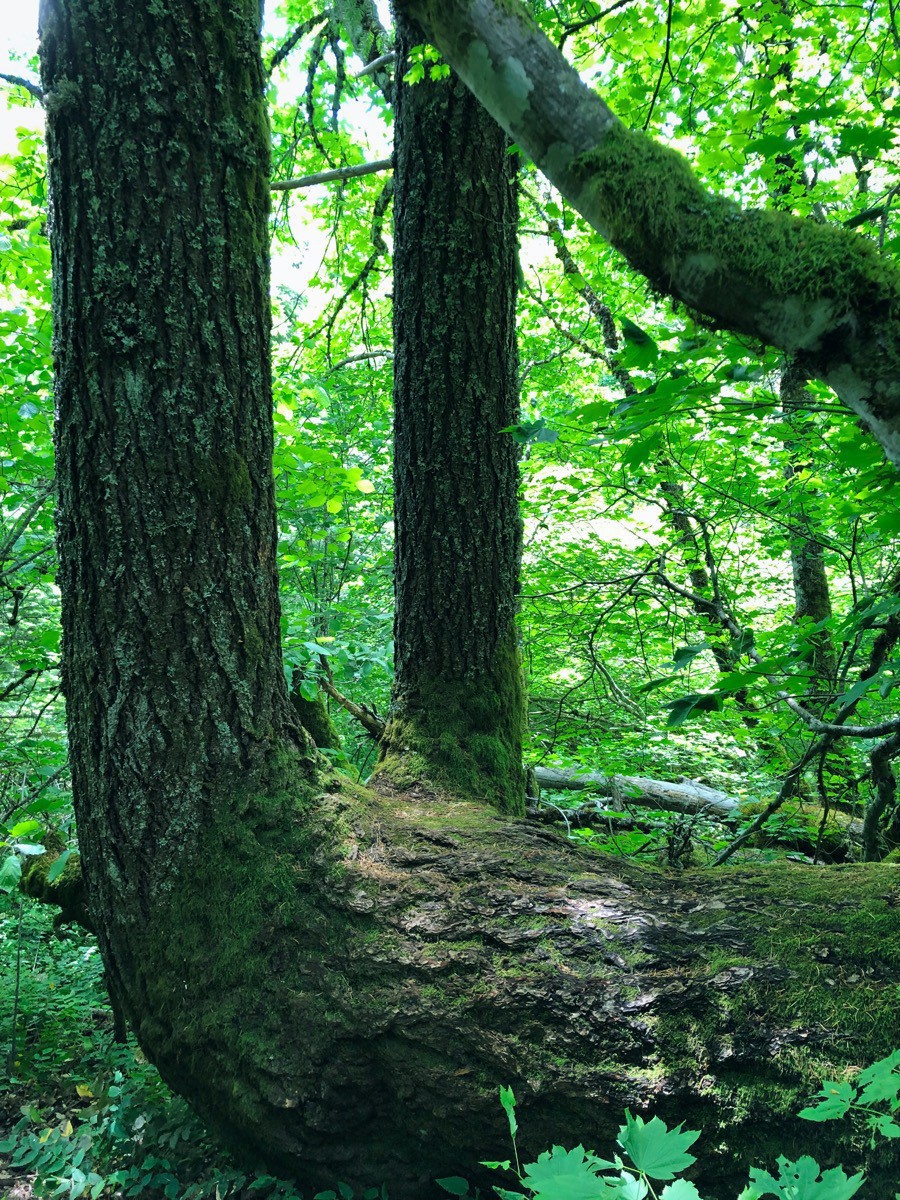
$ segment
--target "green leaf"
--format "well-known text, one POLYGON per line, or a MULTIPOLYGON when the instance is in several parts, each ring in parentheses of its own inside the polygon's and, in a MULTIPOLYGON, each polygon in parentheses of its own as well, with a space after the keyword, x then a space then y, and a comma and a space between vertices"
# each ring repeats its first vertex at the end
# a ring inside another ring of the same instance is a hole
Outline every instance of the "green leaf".
POLYGON ((737 637, 732 639, 732 647, 734 654, 738 657, 743 657, 749 654, 753 650, 755 643, 755 634, 753 628, 745 628, 737 637))
POLYGON ((859 680, 840 697, 842 705, 852 703, 857 700, 876 682, 877 676, 873 676, 863 680, 859 680))
POLYGON ((720 711, 722 707, 722 698, 714 693, 711 694, 690 694, 669 703, 669 714, 667 718, 667 725, 673 728, 681 726, 694 711, 720 711))
POLYGON ((60 854, 58 858, 52 863, 47 873, 47 880, 48 884, 54 883, 63 873, 70 856, 74 853, 74 848, 68 848, 60 854))
POLYGON ((500 1102, 507 1115, 511 1137, 515 1139, 518 1127, 515 1114, 515 1098, 511 1088, 507 1087, 501 1086, 499 1090, 500 1102))
POLYGON ((826 1081, 817 1097, 819 1104, 802 1109, 798 1115, 804 1119, 817 1122, 843 1118, 856 1099, 856 1090, 849 1082, 826 1081))
POLYGON ((679 1179, 674 1182, 665 1186, 661 1194, 661 1200, 703 1200, 696 1187, 692 1182, 683 1179, 679 1179))
POLYGON ((669 684, 672 682, 671 676, 658 677, 649 681, 638 688, 636 694, 645 694, 651 692, 669 684))
POLYGON ((556 442, 559 433, 548 428, 545 419, 539 419, 533 422, 527 422, 501 429, 499 433, 511 433, 514 442, 520 445, 538 442, 556 442))
POLYGON ((597 1175, 596 1160, 579 1145, 570 1151, 557 1146, 541 1154, 536 1162, 525 1166, 522 1175, 522 1183, 535 1194, 535 1200, 595 1200, 599 1197, 619 1195, 617 1181, 610 1190, 610 1182, 597 1175))
POLYGON ((654 341, 643 329, 626 317, 621 317, 621 323, 624 339, 638 346, 644 346, 657 345, 654 341))
POLYGON ((327 656, 338 654, 338 651, 335 647, 307 641, 303 643, 304 648, 308 651, 308 653, 314 656, 322 655, 327 656))
POLYGON ((299 691, 303 699, 310 703, 315 702, 318 697, 318 687, 313 681, 305 679, 300 683, 299 691))
POLYGON ((862 1173, 848 1178, 841 1166, 821 1173, 818 1163, 809 1156, 805 1156, 793 1163, 782 1156, 778 1158, 779 1178, 775 1178, 767 1172, 754 1168, 750 1172, 752 1186, 756 1188, 758 1197, 773 1195, 779 1200, 849 1200, 858 1192, 864 1181, 862 1173))
POLYGON ((870 1118, 870 1124, 873 1129, 882 1136, 888 1139, 895 1139, 900 1138, 900 1126, 889 1116, 885 1114, 881 1114, 870 1118))
POLYGON ((445 1177, 434 1181, 444 1190, 452 1195, 459 1196, 465 1196, 468 1194, 469 1186, 467 1181, 460 1177, 445 1177))
POLYGON ((672 661, 675 670, 681 670, 693 662, 693 660, 709 648, 707 642, 703 642, 698 644, 684 646, 675 651, 672 661))
POLYGON ((650 1190, 644 1179, 628 1174, 623 1173, 616 1184, 616 1191, 609 1193, 609 1200, 644 1200, 650 1190))
POLYGON ((863 1087, 858 1100, 865 1105, 887 1100, 893 1103, 900 1095, 900 1050, 895 1050, 892 1054, 860 1072, 857 1082, 863 1087))
POLYGON ((659 1117, 654 1117, 647 1124, 640 1116, 634 1117, 626 1110, 625 1118, 626 1124, 620 1128, 618 1142, 629 1155, 636 1167, 652 1178, 662 1180, 670 1179, 694 1163, 696 1158, 686 1152, 699 1136, 699 1131, 682 1131, 682 1124, 670 1131, 659 1117))

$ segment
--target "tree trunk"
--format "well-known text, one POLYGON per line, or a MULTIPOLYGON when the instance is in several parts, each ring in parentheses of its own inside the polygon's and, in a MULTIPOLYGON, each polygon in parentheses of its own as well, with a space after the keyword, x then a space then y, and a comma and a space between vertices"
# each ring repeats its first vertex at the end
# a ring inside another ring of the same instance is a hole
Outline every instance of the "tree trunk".
MULTIPOLYGON (((432 1197, 434 1175, 467 1174, 479 1155, 506 1153, 496 1085, 509 1082, 519 1095, 525 1154, 561 1139, 609 1148, 625 1104, 705 1129, 702 1179, 711 1200, 731 1200, 736 1156, 796 1148, 787 1117, 820 1069, 881 1054, 897 1038, 895 970, 900 953, 900 909, 894 869, 875 866, 838 873, 796 868, 671 878, 596 859, 535 826, 459 802, 315 788, 312 747, 292 713, 278 651, 268 352, 266 132, 256 1, 156 0, 153 5, 116 7, 105 0, 54 0, 42 12, 54 257, 63 657, 79 833, 95 923, 111 986, 150 1059, 230 1141, 295 1172, 306 1191, 344 1179, 355 1186, 387 1182, 396 1200, 432 1197)), ((458 425, 456 407, 445 414, 447 435, 475 433, 467 452, 496 454, 496 428, 458 425)), ((896 1156, 873 1179, 896 1179, 896 1156)))
POLYGON ((396 533, 395 680, 392 709, 376 771, 401 784, 425 780, 462 798, 483 799, 507 812, 524 812, 522 756, 524 701, 515 620, 521 537, 517 503, 517 451, 507 429, 517 422, 518 402, 515 326, 517 211, 513 162, 504 133, 457 79, 404 83, 411 47, 423 39, 402 17, 398 19, 394 268, 395 384, 394 468, 396 533))
MULTIPOLYGON (((799 623, 810 621, 818 624, 832 619, 832 609, 823 546, 812 527, 802 481, 797 479, 810 465, 803 462, 804 441, 808 441, 800 427, 803 411, 812 402, 806 388, 806 374, 791 362, 787 360, 783 366, 780 387, 780 396, 786 422, 796 428, 796 435, 785 445, 790 457, 785 468, 790 527, 790 552, 795 601, 794 619, 799 623)), ((813 706, 821 712, 834 690, 836 662, 830 631, 824 627, 811 637, 812 650, 810 687, 813 706)))
MULTIPOLYGON (((217 844, 207 838, 176 887, 169 935, 141 941, 160 978, 136 1031, 167 1079, 237 1146, 247 1145, 312 1190, 343 1180, 359 1188, 385 1183, 398 1200, 433 1200, 435 1177, 458 1174, 485 1185, 477 1159, 508 1157, 508 1138, 496 1088, 511 1084, 518 1100, 523 1154, 578 1142, 609 1155, 625 1107, 704 1131, 693 1176, 706 1200, 733 1200, 747 1178, 747 1165, 812 1151, 822 1164, 860 1165, 859 1136, 842 1123, 821 1130, 794 1117, 822 1081, 884 1054, 897 1042, 896 964, 900 955, 900 881, 890 865, 821 869, 798 865, 671 875, 588 853, 536 823, 494 815, 480 806, 404 794, 372 796, 349 788, 323 796, 267 829, 256 813, 217 844)), ((898 1144, 885 1143, 867 1165, 873 1197, 891 1194, 900 1170, 898 1144)))
POLYGON ((600 795, 642 806, 683 813, 707 812, 718 817, 736 817, 739 813, 740 801, 717 789, 692 781, 677 783, 643 777, 618 775, 608 776, 601 773, 575 768, 560 769, 537 766, 533 769, 538 786, 554 790, 590 791, 600 795))
POLYGON ((103 0, 48 0, 41 11, 42 53, 48 126, 56 374, 59 582, 63 598, 62 672, 70 735, 70 758, 83 867, 111 988, 151 1053, 173 1063, 181 1054, 165 1048, 185 1033, 167 1018, 165 995, 180 986, 180 973, 160 975, 161 960, 182 934, 175 898, 201 847, 225 870, 224 840, 234 822, 254 828, 254 813, 275 821, 279 795, 313 777, 312 748, 290 705, 280 656, 269 354, 268 207, 269 136, 259 55, 259 0, 241 0, 229 11, 205 0, 159 0, 151 6, 111 6, 103 0))

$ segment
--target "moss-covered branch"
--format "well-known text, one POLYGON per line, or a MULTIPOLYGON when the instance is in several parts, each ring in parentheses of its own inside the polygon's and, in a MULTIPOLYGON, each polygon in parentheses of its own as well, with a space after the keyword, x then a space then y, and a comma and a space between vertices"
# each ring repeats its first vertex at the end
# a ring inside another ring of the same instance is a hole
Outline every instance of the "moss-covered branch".
POLYGON ((682 155, 623 125, 600 97, 589 89, 516 0, 402 0, 401 7, 420 22, 426 33, 494 117, 591 224, 661 293, 686 303, 718 325, 760 339, 793 355, 808 375, 826 381, 849 407, 862 416, 893 461, 900 464, 900 273, 868 240, 853 231, 773 211, 746 210, 705 190, 682 155))

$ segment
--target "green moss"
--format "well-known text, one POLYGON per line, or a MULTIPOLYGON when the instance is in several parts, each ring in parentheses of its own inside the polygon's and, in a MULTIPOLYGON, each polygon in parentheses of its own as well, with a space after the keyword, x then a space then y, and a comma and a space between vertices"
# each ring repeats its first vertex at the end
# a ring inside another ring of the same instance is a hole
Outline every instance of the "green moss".
POLYGON ((318 694, 314 700, 303 698, 298 686, 291 690, 291 702, 304 728, 310 735, 319 749, 341 750, 342 746, 340 735, 332 720, 322 695, 318 694))
POLYGON ((581 157, 576 166, 584 180, 584 197, 590 219, 662 293, 679 294, 691 304, 691 281, 685 264, 692 262, 698 272, 697 288, 702 290, 705 278, 738 280, 745 293, 748 287, 760 297, 760 304, 794 298, 821 317, 823 329, 832 318, 850 311, 884 320, 900 315, 900 271, 865 237, 824 222, 797 218, 781 211, 741 210, 734 202, 709 194, 697 180, 683 155, 617 123, 594 151, 581 157))
POLYGON ((210 506, 227 516, 233 510, 239 511, 248 504, 252 496, 252 487, 247 460, 233 450, 225 450, 215 458, 197 457, 195 468, 195 477, 198 490, 210 506))
POLYGON ((457 798, 487 803, 505 813, 524 814, 525 782, 522 755, 525 714, 521 667, 513 632, 498 649, 491 669, 475 680, 423 679, 414 696, 396 697, 393 714, 386 729, 375 774, 389 779, 396 787, 405 788, 419 783, 442 790, 457 798))
POLYGON ((45 853, 25 859, 22 869, 21 890, 25 894, 44 903, 56 906, 60 909, 56 924, 76 923, 89 930, 94 930, 89 911, 87 895, 82 872, 80 856, 76 851, 70 854, 60 875, 53 881, 49 881, 49 872, 65 849, 64 841, 56 835, 49 834, 43 839, 47 848, 45 853))

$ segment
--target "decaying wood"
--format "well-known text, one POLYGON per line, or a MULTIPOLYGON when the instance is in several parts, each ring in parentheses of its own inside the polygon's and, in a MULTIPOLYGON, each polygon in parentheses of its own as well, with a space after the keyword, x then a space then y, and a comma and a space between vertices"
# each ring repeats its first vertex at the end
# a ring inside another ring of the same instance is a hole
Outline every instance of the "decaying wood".
POLYGON ((622 801, 639 806, 689 814, 704 811, 719 817, 733 817, 738 814, 739 801, 726 793, 692 781, 676 783, 641 776, 607 775, 575 768, 563 769, 536 767, 534 773, 541 788, 555 790, 589 790, 617 801, 622 801))

